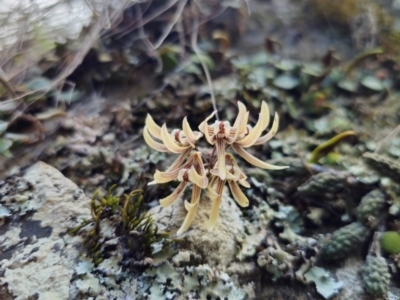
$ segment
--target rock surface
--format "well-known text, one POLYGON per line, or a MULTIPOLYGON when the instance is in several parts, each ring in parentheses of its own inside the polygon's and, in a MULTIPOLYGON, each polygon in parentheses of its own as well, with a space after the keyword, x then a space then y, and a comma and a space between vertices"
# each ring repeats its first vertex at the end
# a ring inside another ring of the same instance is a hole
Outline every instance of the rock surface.
MULTIPOLYGON (((54 168, 40 162, 27 170, 22 177, 14 176, 0 183, 0 203, 2 211, 0 218, 0 273, 3 275, 0 280, 0 299, 8 300, 15 299, 63 300, 96 299, 199 299, 225 297, 230 300, 235 299, 322 299, 317 294, 313 284, 306 285, 293 282, 287 285, 286 280, 273 283, 265 276, 265 272, 256 265, 255 250, 267 236, 273 234, 265 224, 253 225, 245 224, 241 210, 224 190, 218 222, 213 231, 208 232, 207 223, 212 203, 207 197, 203 197, 196 217, 191 227, 181 238, 178 249, 168 249, 169 253, 163 257, 154 257, 153 266, 149 268, 141 275, 122 271, 120 265, 122 257, 116 256, 107 258, 96 267, 87 256, 80 236, 71 237, 67 232, 81 223, 82 219, 90 219, 90 201, 78 187, 54 168), (243 253, 243 244, 250 248, 243 253)), ((364 295, 359 271, 363 260, 353 260, 348 256, 344 265, 331 271, 337 279, 344 283, 343 290, 332 299, 339 300, 349 300, 370 299, 364 295)), ((180 226, 186 213, 181 201, 177 202, 168 208, 155 207, 150 211, 161 230, 167 230, 174 234, 180 226)))
POLYGON ((5 276, 1 280, 1 284, 7 284, 9 294, 18 299, 69 299, 69 290, 70 282, 73 278, 74 268, 79 256, 79 249, 81 249, 81 239, 77 237, 71 237, 67 234, 68 230, 78 225, 82 218, 90 218, 89 200, 75 184, 66 178, 57 170, 43 163, 39 162, 29 169, 23 177, 29 184, 31 188, 15 195, 3 195, 3 199, 11 203, 19 196, 27 196, 26 203, 20 203, 21 209, 18 211, 23 212, 23 206, 27 205, 32 208, 27 210, 26 214, 20 216, 16 215, 8 226, 8 233, 1 243, 0 267, 5 276))
MULTIPOLYGON (((218 265, 222 271, 233 262, 237 253, 237 237, 244 235, 245 229, 242 214, 239 208, 230 197, 225 189, 221 202, 219 213, 219 217, 215 227, 211 232, 207 227, 209 215, 211 211, 212 202, 209 198, 205 197, 201 199, 197 214, 190 228, 182 236, 185 240, 180 250, 189 250, 193 251, 201 256, 203 262, 214 266, 218 265)), ((153 215, 155 221, 161 229, 175 234, 181 225, 186 215, 186 211, 184 207, 183 202, 179 200, 169 207, 163 208, 160 206, 155 207, 150 211, 153 215)))

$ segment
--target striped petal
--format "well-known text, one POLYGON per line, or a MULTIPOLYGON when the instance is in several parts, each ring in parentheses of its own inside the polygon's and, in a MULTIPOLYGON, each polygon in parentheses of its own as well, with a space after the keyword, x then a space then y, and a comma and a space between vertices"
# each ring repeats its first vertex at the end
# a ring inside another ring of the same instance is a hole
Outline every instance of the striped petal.
POLYGON ((161 138, 164 144, 169 151, 173 153, 181 153, 186 151, 191 146, 186 146, 184 147, 180 146, 176 143, 168 132, 166 125, 167 124, 163 124, 163 125, 161 128, 161 138))
POLYGON ((146 121, 145 119, 145 124, 149 131, 151 135, 155 137, 156 138, 161 140, 161 127, 156 124, 150 114, 147 114, 146 121))
POLYGON ((209 223, 208 227, 210 232, 213 228, 214 228, 217 222, 219 213, 219 209, 222 196, 223 186, 224 188, 225 181, 218 178, 216 181, 216 187, 215 191, 218 195, 218 197, 214 198, 213 201, 212 207, 209 219, 209 223))
POLYGON ((153 177, 154 177, 154 180, 151 182, 147 184, 149 185, 156 184, 160 184, 169 182, 173 180, 177 179, 177 177, 181 168, 179 168, 172 171, 166 172, 161 172, 158 170, 156 170, 156 171, 153 177))
POLYGON ((239 110, 238 115, 235 121, 232 129, 230 133, 230 136, 232 139, 230 143, 230 144, 236 140, 240 132, 240 130, 242 127, 243 122, 245 122, 247 125, 247 118, 245 121, 246 115, 248 118, 248 113, 246 113, 246 108, 242 102, 238 101, 238 106, 239 110), (232 133, 233 130, 233 135, 232 133))
POLYGON ((225 139, 217 139, 215 144, 218 162, 217 168, 218 170, 218 176, 222 179, 220 180, 225 180, 226 178, 226 172, 225 157, 226 151, 225 153, 226 143, 225 139))
POLYGON ((147 126, 145 126, 143 132, 143 137, 148 146, 157 151, 162 152, 168 152, 168 150, 166 146, 158 142, 156 142, 150 135, 147 126))
POLYGON ((206 176, 198 174, 195 169, 193 165, 188 171, 188 175, 189 181, 190 181, 196 185, 194 186, 197 186, 204 189, 207 188, 208 184, 208 180, 206 176))
POLYGON ((288 166, 276 166, 272 165, 260 160, 249 153, 241 147, 237 145, 233 144, 232 146, 236 153, 238 154, 249 163, 257 167, 259 167, 263 169, 278 170, 288 168, 288 166))
POLYGON ((247 129, 247 125, 249 117, 249 112, 247 111, 239 128, 239 135, 245 133, 247 129))
POLYGON ((190 153, 192 149, 190 148, 188 148, 188 149, 180 154, 179 155, 169 168, 165 171, 168 172, 169 172, 178 168, 181 167, 186 158, 190 153))
POLYGON ((246 148, 251 146, 255 144, 258 139, 261 135, 263 131, 267 126, 269 124, 265 121, 266 119, 269 123, 269 111, 268 107, 264 101, 263 101, 261 106, 261 110, 257 123, 253 129, 242 139, 236 142, 239 146, 246 148), (264 124, 266 123, 267 125, 264 124))
POLYGON ((246 108, 244 104, 242 102, 238 101, 238 115, 232 127, 239 128, 242 123, 242 121, 244 118, 246 114, 246 108))
POLYGON ((162 207, 166 207, 172 204, 181 197, 187 186, 188 182, 184 181, 182 181, 174 191, 168 196, 160 200, 160 204, 162 207))
POLYGON ((192 130, 187 120, 187 118, 186 116, 183 120, 182 125, 183 131, 185 135, 188 142, 192 147, 193 149, 195 146, 195 142, 199 139, 198 134, 196 138, 196 136, 192 130))
POLYGON ((215 115, 217 111, 215 111, 201 123, 198 128, 204 135, 206 139, 209 144, 214 145, 214 143, 212 140, 212 136, 211 138, 209 127, 211 127, 212 126, 208 126, 208 120, 209 120, 215 115))
POLYGON ((188 212, 182 224, 177 233, 177 235, 181 235, 183 233, 189 228, 193 221, 196 215, 197 210, 199 205, 199 201, 201 192, 201 188, 198 187, 194 185, 193 187, 192 194, 191 203, 185 200, 185 207, 188 212))
POLYGON ((249 204, 249 200, 241 190, 238 184, 234 181, 228 180, 228 183, 234 199, 241 207, 247 207, 249 204))
POLYGON ((257 139, 257 141, 253 144, 256 145, 257 145, 265 143, 271 139, 276 133, 278 131, 279 121, 279 116, 275 111, 275 114, 272 126, 269 132, 263 136, 257 139))
POLYGON ((210 181, 207 191, 208 191, 208 195, 211 200, 212 200, 217 197, 220 195, 216 193, 215 188, 214 188, 216 180, 220 177, 213 176, 210 181))

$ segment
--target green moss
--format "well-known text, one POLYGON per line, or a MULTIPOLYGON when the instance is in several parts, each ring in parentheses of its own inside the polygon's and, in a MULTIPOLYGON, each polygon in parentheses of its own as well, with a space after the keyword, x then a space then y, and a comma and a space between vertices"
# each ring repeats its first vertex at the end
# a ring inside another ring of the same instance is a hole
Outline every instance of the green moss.
POLYGON ((99 192, 96 192, 91 199, 91 210, 92 220, 85 220, 78 226, 69 232, 73 236, 90 224, 94 226, 86 231, 84 237, 84 245, 96 266, 103 261, 104 257, 110 255, 105 245, 105 242, 118 238, 117 246, 124 255, 139 260, 152 255, 152 244, 158 242, 167 236, 167 233, 158 233, 158 228, 153 222, 151 215, 144 211, 143 205, 144 196, 142 190, 138 189, 131 192, 120 197, 113 195, 114 185, 109 190, 105 196, 99 197, 99 192))
POLYGON ((396 254, 400 253, 400 233, 393 231, 387 231, 389 232, 384 232, 381 236, 380 241, 381 247, 386 253, 391 254, 396 254))

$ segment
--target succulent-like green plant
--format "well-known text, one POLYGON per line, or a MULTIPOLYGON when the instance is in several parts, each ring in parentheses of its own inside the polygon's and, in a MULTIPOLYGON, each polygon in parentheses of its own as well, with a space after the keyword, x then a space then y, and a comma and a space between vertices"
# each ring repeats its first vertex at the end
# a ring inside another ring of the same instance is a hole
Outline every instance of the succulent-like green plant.
POLYGON ((260 136, 269 124, 270 116, 267 104, 263 101, 261 105, 261 110, 258 121, 254 127, 248 125, 249 113, 243 103, 238 102, 238 115, 233 125, 226 121, 215 121, 213 125, 208 125, 208 121, 215 115, 216 110, 199 125, 200 132, 191 130, 186 117, 183 119, 182 130, 176 129, 169 133, 165 124, 161 127, 156 124, 149 114, 146 119, 146 125, 143 131, 143 136, 147 144, 155 150, 163 152, 171 152, 179 155, 173 164, 164 172, 156 171, 154 180, 148 184, 166 183, 176 179, 181 182, 172 194, 160 201, 161 206, 168 206, 180 198, 189 182, 193 184, 193 188, 191 202, 185 201, 185 207, 188 213, 182 225, 178 231, 178 235, 186 231, 193 221, 199 204, 201 190, 208 188, 209 197, 213 200, 212 209, 209 220, 209 229, 213 228, 217 222, 221 198, 224 185, 228 183, 234 199, 242 207, 248 206, 249 201, 238 185, 250 187, 245 174, 239 167, 234 156, 226 151, 229 146, 239 155, 252 165, 265 169, 278 170, 286 168, 285 166, 275 166, 267 163, 250 154, 244 149, 256 145, 262 144, 270 140, 278 130, 279 119, 276 112, 271 129, 267 134, 260 136), (203 153, 196 148, 196 143, 203 135, 209 144, 213 146, 211 159, 208 165, 204 164, 203 153), (216 153, 216 161, 213 160, 216 153))

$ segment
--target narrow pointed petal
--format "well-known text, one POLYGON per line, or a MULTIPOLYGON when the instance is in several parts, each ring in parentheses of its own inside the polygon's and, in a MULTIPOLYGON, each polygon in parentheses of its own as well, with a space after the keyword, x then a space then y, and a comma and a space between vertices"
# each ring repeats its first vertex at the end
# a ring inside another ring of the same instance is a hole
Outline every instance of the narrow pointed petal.
POLYGON ((214 228, 217 222, 219 213, 219 209, 222 196, 222 192, 225 182, 224 180, 220 180, 219 177, 216 182, 216 190, 215 190, 218 195, 218 197, 214 198, 213 201, 212 207, 209 219, 209 224, 208 226, 210 231, 214 228))
POLYGON ((272 126, 269 132, 263 136, 259 138, 258 139, 254 144, 255 145, 257 145, 265 143, 271 139, 276 133, 278 131, 279 121, 279 116, 275 111, 275 114, 272 126))
POLYGON ((208 180, 206 176, 204 174, 203 176, 197 173, 194 167, 193 166, 189 169, 188 173, 189 181, 190 181, 195 184, 195 185, 204 189, 207 188, 208 184, 208 180))
POLYGON ((231 180, 238 181, 240 178, 239 177, 235 175, 230 172, 227 172, 226 174, 226 178, 227 180, 231 180))
POLYGON ((217 111, 215 111, 201 123, 198 128, 204 135, 206 139, 209 144, 214 145, 214 142, 212 141, 210 133, 208 124, 207 122, 215 115, 217 111))
POLYGON ((260 114, 262 117, 264 126, 263 127, 263 132, 266 129, 269 124, 270 120, 270 114, 268 106, 266 102, 264 101, 262 101, 260 114))
POLYGON ((190 226, 195 218, 199 203, 200 196, 201 192, 201 188, 198 187, 194 185, 193 188, 192 193, 191 204, 187 201, 185 201, 185 207, 188 212, 185 218, 185 219, 177 233, 177 235, 180 235, 186 231, 190 226))
POLYGON ((236 142, 237 146, 238 145, 246 148, 252 146, 257 140, 261 135, 264 128, 264 123, 263 118, 265 118, 260 112, 259 117, 257 123, 253 129, 251 129, 249 133, 242 139, 236 142))
POLYGON ((187 230, 190 226, 194 220, 199 204, 199 202, 192 204, 188 203, 185 199, 185 207, 188 212, 181 226, 177 232, 177 235, 180 235, 187 231, 187 230))
POLYGON ((183 120, 182 124, 183 132, 184 132, 187 139, 187 140, 192 147, 193 149, 195 146, 195 142, 197 141, 198 137, 196 137, 189 124, 187 120, 187 118, 186 116, 183 120))
POLYGON ((150 183, 154 184, 152 183, 154 182, 158 184, 166 183, 171 181, 177 179, 178 173, 179 175, 180 168, 167 172, 161 172, 158 170, 157 169, 154 175, 154 180, 150 183))
POLYGON ((245 133, 247 129, 247 125, 249 117, 249 113, 248 110, 244 116, 242 123, 240 125, 239 130, 239 134, 241 134, 245 133))
POLYGON ((185 190, 188 183, 189 182, 183 181, 178 186, 170 195, 160 200, 160 204, 162 207, 166 207, 172 204, 181 197, 181 196, 185 190))
POLYGON ((239 110, 238 115, 235 121, 230 133, 230 137, 232 137, 232 141, 230 143, 235 142, 240 132, 240 130, 244 121, 247 125, 247 122, 246 115, 248 118, 248 114, 246 114, 246 108, 242 102, 238 101, 238 106, 239 110))
POLYGON ((247 179, 241 179, 238 181, 240 185, 241 184, 243 187, 247 188, 250 188, 251 187, 250 184, 245 180, 247 179))
POLYGON ((212 200, 217 197, 219 196, 217 192, 215 190, 215 183, 218 178, 219 177, 212 177, 212 179, 210 181, 207 191, 208 191, 208 195, 210 198, 212 200))
POLYGON ((242 102, 238 101, 238 115, 232 127, 239 128, 246 114, 246 108, 244 104, 242 102))
POLYGON ((225 156, 226 152, 225 151, 226 145, 226 141, 223 139, 217 139, 215 144, 216 148, 217 157, 218 163, 217 167, 219 176, 222 179, 220 180, 225 180, 226 176, 226 171, 225 156))
POLYGON ((236 182, 229 180, 228 179, 228 183, 234 199, 241 207, 247 207, 249 204, 249 200, 241 190, 239 186, 236 182))
POLYGON ((155 141, 150 135, 148 131, 148 129, 145 125, 143 132, 143 137, 148 146, 157 151, 162 152, 168 152, 168 150, 166 146, 160 143, 155 141))
POLYGON ((176 143, 168 132, 166 125, 167 124, 163 124, 163 125, 161 128, 161 137, 164 144, 169 151, 173 153, 181 153, 186 151, 191 146, 186 146, 184 147, 180 146, 176 143))
POLYGON ((147 114, 146 121, 145 119, 145 124, 149 131, 151 135, 152 135, 156 138, 161 140, 161 127, 157 125, 153 119, 150 114, 147 114))
POLYGON ((241 147, 234 144, 233 143, 232 147, 235 151, 238 154, 249 163, 257 167, 264 168, 262 169, 279 170, 287 168, 289 167, 287 166, 276 166, 272 165, 260 160, 252 155, 241 147))
POLYGON ((172 164, 166 171, 167 172, 168 172, 172 171, 181 167, 184 162, 186 158, 190 153, 192 149, 190 148, 189 147, 186 151, 181 153, 172 164))

